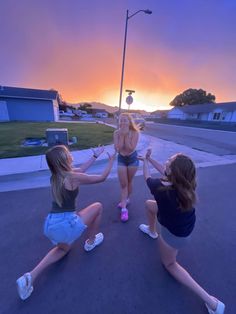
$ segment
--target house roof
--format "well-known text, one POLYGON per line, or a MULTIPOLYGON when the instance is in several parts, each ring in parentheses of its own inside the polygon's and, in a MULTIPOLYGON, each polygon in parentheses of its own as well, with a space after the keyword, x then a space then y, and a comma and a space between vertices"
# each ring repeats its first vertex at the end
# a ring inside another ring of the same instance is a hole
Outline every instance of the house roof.
POLYGON ((207 113, 211 112, 216 109, 220 109, 227 112, 236 111, 236 102, 227 102, 225 103, 210 103, 195 105, 187 105, 180 107, 175 107, 182 111, 182 112, 191 114, 196 113, 207 113))
POLYGON ((160 110, 157 110, 153 112, 150 113, 152 114, 164 114, 168 113, 171 109, 165 110, 158 109, 160 110))
POLYGON ((108 113, 108 111, 104 110, 106 109, 94 108, 88 108, 91 112, 100 113, 108 113))
POLYGON ((38 89, 20 88, 16 87, 0 86, 0 97, 17 98, 22 98, 37 99, 52 100, 57 98, 58 92, 54 90, 42 90, 38 89))

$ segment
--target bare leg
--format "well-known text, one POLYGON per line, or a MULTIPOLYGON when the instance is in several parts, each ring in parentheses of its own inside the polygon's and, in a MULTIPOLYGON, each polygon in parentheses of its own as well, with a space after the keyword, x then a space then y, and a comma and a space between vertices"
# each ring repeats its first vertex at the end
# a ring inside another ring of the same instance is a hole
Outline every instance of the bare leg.
POLYGON ((138 167, 129 167, 127 168, 128 182, 128 193, 127 198, 130 197, 130 196, 132 192, 132 184, 133 178, 135 175, 137 171, 138 167))
POLYGON ((145 203, 146 212, 148 221, 149 229, 152 233, 156 233, 157 215, 158 209, 156 201, 152 200, 147 200, 145 203))
POLYGON ((94 203, 82 210, 77 212, 77 213, 88 227, 88 233, 89 231, 88 238, 88 243, 90 244, 94 242, 95 236, 97 234, 100 224, 102 213, 103 207, 102 209, 102 204, 98 202, 94 203))
POLYGON ((126 208, 126 204, 128 196, 128 182, 127 167, 123 166, 118 166, 118 175, 121 187, 121 206, 122 208, 126 208))
POLYGON ((209 305, 209 307, 215 310, 217 305, 217 301, 204 290, 190 275, 186 270, 177 263, 176 259, 177 253, 178 255, 178 250, 173 248, 166 243, 162 238, 160 235, 158 242, 159 240, 159 245, 161 257, 162 262, 167 271, 178 281, 186 286, 198 295, 203 301, 209 305))
MULTIPOLYGON (((50 265, 56 262, 64 257, 69 251, 71 247, 70 245, 62 243, 60 243, 55 247, 51 250, 48 253, 40 262, 30 273, 32 277, 32 284, 38 276, 50 265)), ((102 205, 99 203, 95 203, 80 211, 79 215, 82 219, 86 225, 91 226, 91 228, 89 228, 89 239, 92 243, 94 240, 96 232, 99 226, 100 221, 102 212, 102 205)))
POLYGON ((51 250, 48 253, 39 263, 30 273, 32 277, 32 284, 38 276, 50 265, 58 261, 64 257, 69 251, 71 247, 69 245, 61 243, 62 244, 59 244, 51 250))

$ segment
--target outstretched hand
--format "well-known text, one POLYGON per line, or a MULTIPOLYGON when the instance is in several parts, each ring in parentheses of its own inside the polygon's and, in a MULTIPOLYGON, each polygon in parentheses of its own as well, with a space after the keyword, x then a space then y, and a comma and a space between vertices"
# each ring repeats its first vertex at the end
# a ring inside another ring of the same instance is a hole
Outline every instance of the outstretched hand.
POLYGON ((109 160, 110 161, 114 161, 115 158, 117 153, 115 150, 111 155, 108 151, 107 153, 109 160))
POLYGON ((143 161, 146 159, 146 156, 143 156, 139 155, 137 156, 138 160, 143 161))
POLYGON ((92 148, 91 147, 94 157, 98 158, 104 151, 104 146, 100 146, 100 144, 98 147, 92 148))

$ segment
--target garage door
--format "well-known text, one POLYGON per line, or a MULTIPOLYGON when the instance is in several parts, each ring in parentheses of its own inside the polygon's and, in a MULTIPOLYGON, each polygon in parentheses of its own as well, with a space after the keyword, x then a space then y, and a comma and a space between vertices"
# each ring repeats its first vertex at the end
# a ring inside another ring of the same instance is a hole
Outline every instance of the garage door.
POLYGON ((9 121, 9 117, 8 112, 7 103, 4 101, 0 101, 0 121, 9 121))

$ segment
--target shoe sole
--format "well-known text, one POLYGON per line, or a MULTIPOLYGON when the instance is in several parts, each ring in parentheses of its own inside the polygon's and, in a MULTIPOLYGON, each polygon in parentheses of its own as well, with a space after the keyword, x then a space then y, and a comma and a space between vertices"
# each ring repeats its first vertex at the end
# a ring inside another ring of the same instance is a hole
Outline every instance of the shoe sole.
POLYGON ((104 241, 104 235, 102 234, 103 235, 98 237, 101 237, 101 239, 97 241, 100 241, 96 243, 95 244, 92 248, 87 249, 84 245, 85 252, 86 250, 87 252, 91 251, 98 246, 104 241))
POLYGON ((33 286, 30 287, 25 294, 22 294, 22 285, 20 279, 17 279, 16 283, 18 294, 21 300, 25 300, 32 294, 33 290, 33 286))
POLYGON ((153 237, 154 236, 150 235, 151 234, 146 231, 147 230, 142 230, 139 225, 139 230, 143 233, 147 235, 151 238, 155 240, 156 239, 158 238, 158 233, 157 236, 153 237))

